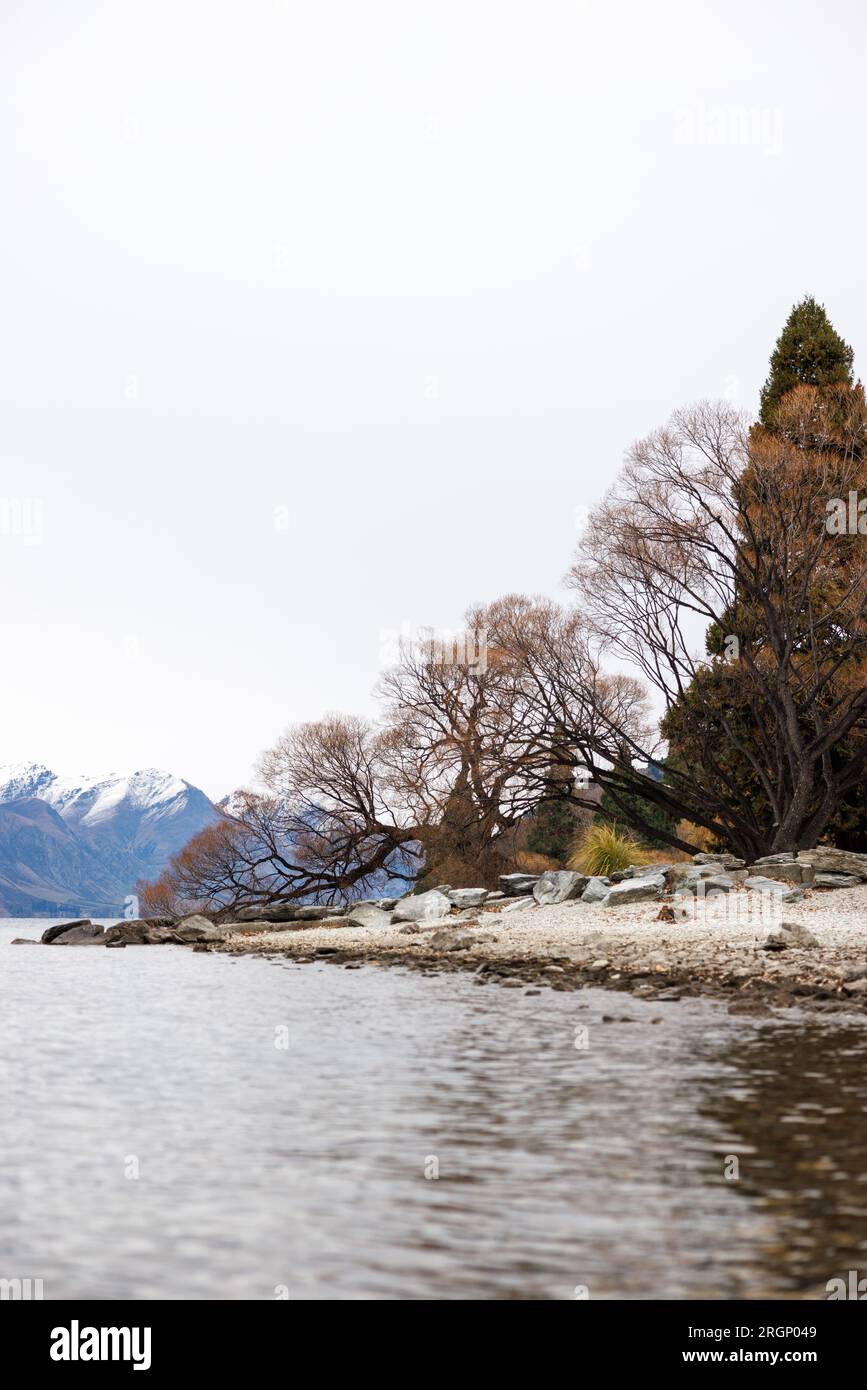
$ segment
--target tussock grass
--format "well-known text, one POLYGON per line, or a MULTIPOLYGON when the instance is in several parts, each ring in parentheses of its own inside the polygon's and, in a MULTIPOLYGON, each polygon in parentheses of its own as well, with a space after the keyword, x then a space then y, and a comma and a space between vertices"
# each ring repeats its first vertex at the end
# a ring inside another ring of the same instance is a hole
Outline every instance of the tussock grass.
POLYGON ((640 843, 620 832, 616 825, 605 823, 594 823, 577 836, 568 864, 568 868, 593 876, 608 876, 612 873, 622 871, 630 865, 647 863, 651 860, 648 852, 640 843))

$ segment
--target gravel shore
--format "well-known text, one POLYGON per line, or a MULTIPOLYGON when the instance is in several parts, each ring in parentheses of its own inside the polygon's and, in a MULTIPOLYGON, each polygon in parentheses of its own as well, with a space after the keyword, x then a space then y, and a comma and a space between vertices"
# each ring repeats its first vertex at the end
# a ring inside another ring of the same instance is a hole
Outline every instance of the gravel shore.
POLYGON ((762 948, 769 927, 780 921, 780 911, 762 914, 757 895, 740 889, 721 902, 695 905, 695 915, 681 922, 659 921, 660 908, 672 905, 669 899, 613 908, 570 901, 554 906, 536 906, 458 914, 408 930, 401 923, 374 929, 354 926, 337 919, 276 931, 238 932, 214 949, 236 954, 282 954, 304 962, 322 958, 345 966, 365 961, 426 969, 475 971, 478 982, 572 989, 591 984, 664 999, 700 994, 728 997, 734 1008, 749 1010, 796 1003, 830 1011, 867 1009, 867 884, 856 888, 810 891, 801 902, 781 908, 782 922, 802 924, 816 938, 818 945, 773 951, 762 948))

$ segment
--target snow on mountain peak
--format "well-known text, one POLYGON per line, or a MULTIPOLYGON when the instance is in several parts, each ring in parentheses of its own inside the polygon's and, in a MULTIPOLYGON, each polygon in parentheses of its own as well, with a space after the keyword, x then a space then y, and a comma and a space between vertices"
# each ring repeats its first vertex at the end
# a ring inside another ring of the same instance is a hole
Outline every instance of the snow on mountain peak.
POLYGON ((25 915, 53 910, 53 903, 78 904, 79 915, 106 915, 123 909, 138 880, 156 878, 173 854, 221 814, 200 789, 171 773, 153 768, 100 776, 59 776, 43 764, 23 762, 0 767, 0 896, 6 910, 25 915), (7 803, 34 799, 49 806, 68 828, 69 836, 58 842, 57 831, 36 818, 26 822, 26 833, 22 837, 20 816, 6 814, 7 803))
POLYGON ((0 802, 35 797, 51 804, 61 813, 75 809, 78 813, 74 818, 89 823, 110 816, 124 802, 141 810, 157 807, 194 790, 189 783, 171 773, 152 768, 140 770, 127 774, 60 776, 42 764, 22 762, 0 767, 0 802))

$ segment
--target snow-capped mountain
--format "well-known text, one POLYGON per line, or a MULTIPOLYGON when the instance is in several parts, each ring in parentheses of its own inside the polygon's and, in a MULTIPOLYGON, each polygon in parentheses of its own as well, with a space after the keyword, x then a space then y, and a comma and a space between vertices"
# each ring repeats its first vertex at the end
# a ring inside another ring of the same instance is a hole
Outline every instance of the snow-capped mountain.
POLYGON ((70 910, 85 916, 119 916, 137 881, 156 877, 172 855, 221 814, 202 791, 174 775, 154 769, 102 777, 61 777, 42 764, 24 763, 0 767, 0 915, 18 916, 70 910))

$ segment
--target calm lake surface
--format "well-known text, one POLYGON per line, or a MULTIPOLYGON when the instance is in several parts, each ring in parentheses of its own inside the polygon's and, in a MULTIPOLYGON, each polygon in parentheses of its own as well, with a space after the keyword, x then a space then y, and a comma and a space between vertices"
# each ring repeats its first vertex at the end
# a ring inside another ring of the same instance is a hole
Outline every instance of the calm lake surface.
POLYGON ((735 1014, 710 1001, 650 1003, 603 991, 526 995, 523 990, 476 986, 471 975, 428 976, 372 966, 357 969, 192 953, 175 946, 127 949, 10 947, 12 936, 37 936, 47 923, 0 922, 0 1277, 43 1278, 45 1298, 273 1299, 281 1289, 291 1298, 571 1298, 584 1285, 592 1298, 824 1297, 827 1279, 867 1265, 867 1028, 853 1019, 789 1015, 771 1022, 735 1014), (739 1181, 726 1180, 727 1155, 739 1159, 739 1181), (587 1047, 576 1047, 576 1028, 587 1028, 587 1047))

